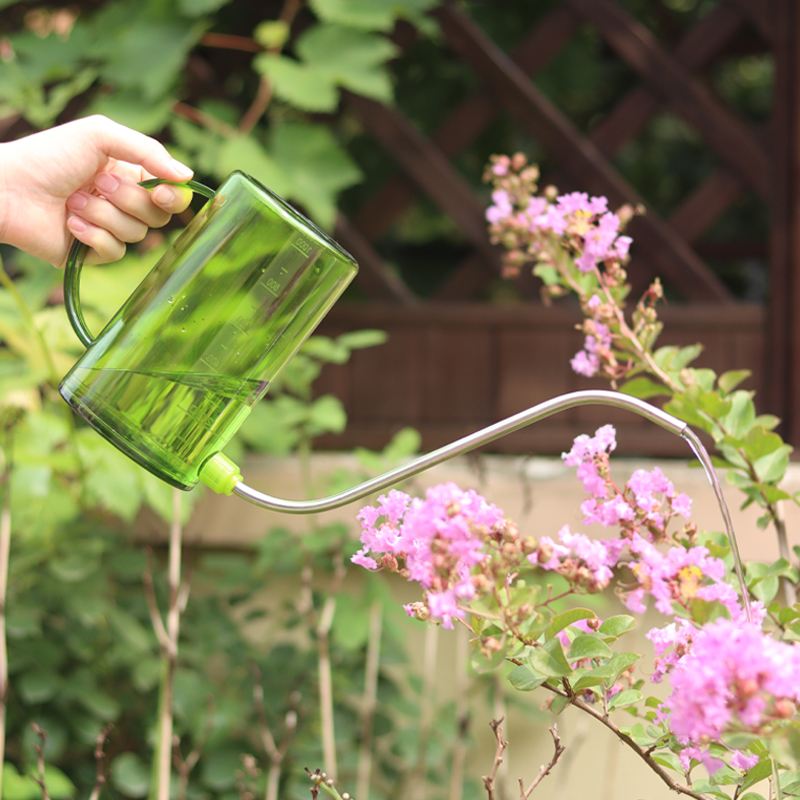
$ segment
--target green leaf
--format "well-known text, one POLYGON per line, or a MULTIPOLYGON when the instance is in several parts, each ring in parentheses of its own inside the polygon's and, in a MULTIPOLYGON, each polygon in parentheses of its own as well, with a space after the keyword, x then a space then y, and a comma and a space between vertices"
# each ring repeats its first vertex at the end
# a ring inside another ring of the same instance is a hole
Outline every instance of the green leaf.
POLYGON ((41 669, 33 669, 20 676, 16 682, 16 689, 26 703, 33 705, 45 702, 53 698, 61 688, 62 680, 58 674, 41 669))
POLYGON ((571 674, 572 670, 565 656, 560 642, 556 637, 545 642, 542 646, 533 648, 529 658, 530 666, 536 671, 548 677, 565 677, 571 674))
POLYGON ((755 460, 753 465, 760 480, 764 483, 775 483, 781 481, 784 477, 789 464, 789 456, 793 449, 790 445, 783 445, 778 449, 767 455, 755 460))
POLYGON ((333 395, 325 395, 312 402, 309 409, 308 434, 313 437, 328 433, 341 433, 345 429, 347 422, 347 414, 341 401, 333 395))
POLYGON ((283 197, 290 197, 295 189, 291 173, 284 170, 261 142, 251 133, 245 136, 239 135, 228 137, 219 146, 216 154, 214 175, 221 180, 225 178, 234 170, 243 170, 272 191, 283 197))
POLYGON ((751 370, 732 370, 726 372, 719 376, 718 381, 718 387, 723 394, 728 394, 734 390, 738 385, 752 375, 751 370))
POLYGON ((132 752, 119 754, 112 762, 110 770, 111 781, 115 788, 128 797, 137 798, 145 797, 148 793, 150 782, 150 770, 138 755, 132 752))
POLYGON ((338 193, 361 180, 362 174, 356 163, 340 144, 328 126, 298 122, 285 122, 276 127, 272 139, 272 153, 276 163, 286 174, 291 175, 292 184, 289 197, 302 205, 319 225, 327 230, 333 230, 337 209, 336 202, 338 193))
POLYGON ((599 627, 598 632, 603 635, 606 639, 617 639, 625 633, 635 628, 637 624, 635 618, 628 615, 617 615, 608 618, 599 627))
POLYGON ((254 58, 253 67, 272 82, 276 96, 303 111, 312 112, 333 112, 338 104, 339 92, 331 78, 313 66, 299 62, 281 54, 263 53, 254 58))
POLYGON ((338 336, 336 340, 339 345, 351 351, 359 349, 363 349, 380 345, 385 343, 388 339, 388 335, 385 331, 374 329, 363 329, 346 333, 338 336))
POLYGON ((596 619, 596 613, 590 609, 577 607, 557 615, 552 621, 545 632, 545 638, 548 640, 552 639, 562 630, 578 621, 585 619, 596 619))
POLYGON ((5 762, 2 767, 2 776, 3 780, 2 789, 2 796, 3 800, 34 800, 42 797, 42 791, 30 775, 21 776, 17 771, 16 767, 11 762, 5 762))
POLYGON ((606 664, 592 669, 576 669, 570 679, 573 690, 577 692, 603 683, 613 678, 614 670, 606 664))
POLYGON ((512 686, 519 691, 532 691, 539 687, 547 680, 547 676, 536 673, 529 665, 523 664, 515 667, 508 675, 508 679, 512 686))
POLYGON ((386 37, 347 26, 327 23, 313 26, 300 36, 296 44, 296 52, 307 64, 312 65, 317 74, 324 76, 334 84, 378 101, 391 102, 393 93, 389 75, 383 65, 398 54, 399 48, 386 37))
POLYGON ((721 418, 720 423, 730 436, 736 439, 742 439, 748 434, 755 424, 756 414, 751 392, 740 390, 734 392, 730 395, 731 405, 731 410, 721 418))
POLYGON ((645 377, 637 377, 627 382, 619 387, 619 392, 642 399, 649 399, 660 396, 672 396, 672 392, 662 385, 655 382, 649 378, 645 377))
POLYGON ((346 651, 354 652, 365 646, 369 638, 371 608, 364 603, 363 598, 348 594, 340 594, 337 599, 335 613, 332 626, 332 635, 335 642, 346 651))
POLYGON ((638 654, 630 652, 624 652, 622 653, 615 653, 609 661, 607 665, 614 670, 613 678, 610 682, 614 684, 620 675, 640 660, 642 656, 638 654))
POLYGON ((610 647, 596 634, 591 634, 581 633, 576 636, 568 653, 567 658, 568 662, 572 662, 589 658, 609 658, 613 655, 610 647))
POLYGON ((642 700, 642 694, 639 690, 628 689, 621 691, 609 698, 608 703, 609 710, 611 710, 628 707, 637 703, 642 700))
POLYGON ((266 49, 280 49, 288 40, 290 36, 290 30, 289 26, 285 20, 267 20, 258 24, 253 31, 253 39, 266 49))

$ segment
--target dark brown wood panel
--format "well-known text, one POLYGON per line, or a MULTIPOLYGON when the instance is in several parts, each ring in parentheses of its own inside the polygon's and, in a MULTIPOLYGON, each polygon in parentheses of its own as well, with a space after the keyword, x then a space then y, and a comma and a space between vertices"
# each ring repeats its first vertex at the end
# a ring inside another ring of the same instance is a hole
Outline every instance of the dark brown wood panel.
MULTIPOLYGON (((435 448, 562 393, 589 388, 608 388, 604 381, 583 379, 571 370, 569 360, 582 345, 582 335, 574 328, 581 315, 574 307, 525 304, 502 307, 474 304, 411 307, 338 305, 321 325, 320 332, 335 335, 343 331, 378 327, 389 333, 386 345, 354 353, 350 364, 327 367, 317 388, 321 392, 346 391, 341 398, 351 419, 345 436, 324 438, 321 444, 326 447, 385 446, 392 433, 409 424, 421 430, 424 450, 435 448)), ((750 368, 754 375, 745 385, 763 399, 765 312, 754 305, 665 307, 660 314, 666 327, 659 344, 681 346, 702 342, 706 349, 696 363, 719 371, 750 368)), ((610 422, 618 426, 621 453, 657 456, 684 456, 682 444, 632 413, 603 407, 581 407, 492 444, 492 452, 558 454, 569 447, 576 434, 593 432, 598 426, 610 422)))

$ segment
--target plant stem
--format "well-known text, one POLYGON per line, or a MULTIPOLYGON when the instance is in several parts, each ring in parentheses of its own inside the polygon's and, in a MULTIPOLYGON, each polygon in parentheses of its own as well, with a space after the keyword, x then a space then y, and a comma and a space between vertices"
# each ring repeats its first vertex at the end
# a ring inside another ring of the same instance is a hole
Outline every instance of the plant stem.
POLYGON ((435 679, 438 645, 439 625, 427 624, 423 660, 423 681, 418 739, 417 763, 412 776, 412 800, 424 800, 426 785, 426 774, 428 745, 432 728, 434 713, 434 703, 435 679))
POLYGON ((508 743, 502 738, 502 724, 504 717, 491 720, 490 726, 494 732, 496 745, 495 754, 491 774, 482 778, 487 794, 488 800, 496 800, 495 787, 495 781, 499 768, 504 762, 503 755, 508 743))
POLYGON ((705 800, 703 795, 696 793, 690 788, 676 782, 667 771, 653 759, 649 751, 643 750, 609 718, 574 695, 545 683, 541 685, 546 689, 562 697, 569 697, 570 704, 585 712, 599 721, 615 734, 619 740, 631 748, 666 785, 672 790, 699 800, 705 800))
POLYGON ((456 630, 455 662, 456 722, 457 729, 453 752, 449 796, 449 800, 462 800, 463 793, 464 771, 467 749, 467 736, 469 725, 469 710, 467 694, 469 681, 469 677, 467 668, 469 661, 469 636, 467 628, 460 625, 456 630))
POLYGON ((154 762, 154 777, 150 795, 153 800, 169 800, 173 739, 173 707, 174 679, 177 663, 180 617, 188 598, 188 590, 181 585, 181 550, 182 544, 181 499, 180 490, 173 489, 172 518, 170 528, 168 558, 168 578, 169 604, 165 626, 161 623, 153 595, 151 609, 151 617, 155 609, 154 627, 161 646, 162 672, 159 709, 157 745, 154 762))
POLYGON ((372 763, 372 746, 374 717, 377 704, 377 691, 380 661, 380 645, 383 617, 381 600, 375 599, 370 609, 369 634, 365 670, 365 684, 360 717, 361 733, 355 797, 361 800, 368 800, 372 763))
POLYGON ((10 559, 11 517, 10 499, 11 491, 11 432, 7 431, 3 448, 6 459, 6 465, 1 479, 3 490, 2 508, 0 512, 0 796, 2 796, 2 766, 4 762, 6 731, 6 715, 8 691, 8 662, 6 632, 6 608, 8 577, 10 559))

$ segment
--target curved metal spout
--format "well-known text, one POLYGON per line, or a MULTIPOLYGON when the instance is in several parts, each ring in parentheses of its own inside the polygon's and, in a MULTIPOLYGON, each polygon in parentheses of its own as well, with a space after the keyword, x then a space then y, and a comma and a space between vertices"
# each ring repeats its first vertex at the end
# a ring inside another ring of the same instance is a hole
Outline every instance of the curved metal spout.
POLYGON ((257 491, 241 482, 237 483, 233 490, 235 494, 261 507, 285 513, 298 514, 316 513, 337 508, 392 486, 425 470, 454 457, 475 449, 515 431, 562 411, 584 405, 602 405, 626 409, 644 417, 679 436, 683 436, 688 426, 673 416, 637 398, 608 390, 587 390, 565 394, 539 404, 413 460, 406 464, 337 494, 314 500, 292 500, 273 497, 257 491))
POLYGON ((637 398, 607 390, 588 390, 565 394, 539 404, 416 459, 404 465, 337 494, 318 499, 298 501, 273 497, 259 492, 239 481, 232 491, 246 500, 262 507, 280 512, 298 514, 314 513, 334 509, 396 484, 444 461, 477 448, 512 432, 562 411, 584 405, 602 405, 626 409, 646 418, 684 439, 701 462, 719 503, 732 553, 746 619, 752 620, 742 563, 729 512, 711 463, 711 459, 697 436, 685 423, 669 414, 637 398))

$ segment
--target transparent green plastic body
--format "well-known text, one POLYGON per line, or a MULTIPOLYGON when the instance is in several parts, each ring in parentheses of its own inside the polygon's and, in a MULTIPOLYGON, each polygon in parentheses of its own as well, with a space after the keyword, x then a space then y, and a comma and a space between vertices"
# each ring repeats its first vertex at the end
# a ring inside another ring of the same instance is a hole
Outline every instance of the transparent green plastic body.
MULTIPOLYGON (((61 382, 60 394, 88 423, 133 460, 169 484, 191 490, 205 461, 222 449, 286 363, 290 360, 357 272, 355 259, 306 218, 244 173, 234 172, 191 222, 61 382)), ((91 341, 77 303, 77 273, 64 279, 74 285, 66 308, 82 342, 91 341)))

